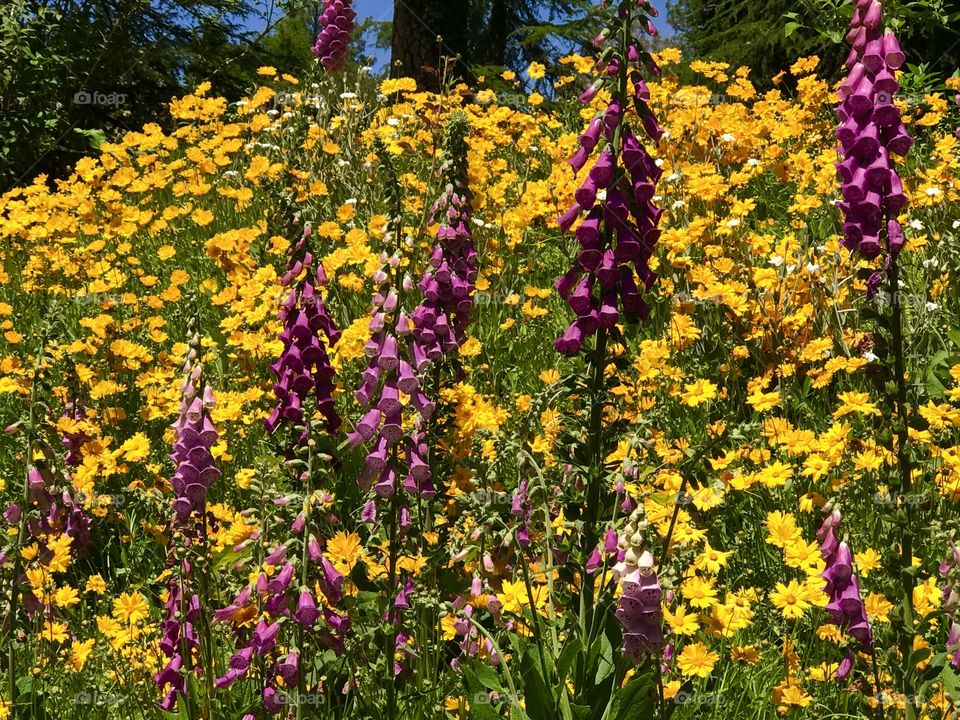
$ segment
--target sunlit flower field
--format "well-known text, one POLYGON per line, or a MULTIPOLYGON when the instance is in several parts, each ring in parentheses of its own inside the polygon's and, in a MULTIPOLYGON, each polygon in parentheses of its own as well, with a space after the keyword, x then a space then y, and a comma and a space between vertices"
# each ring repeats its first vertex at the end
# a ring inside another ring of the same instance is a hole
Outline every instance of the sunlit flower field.
POLYGON ((669 48, 653 56, 662 72, 645 83, 662 136, 641 139, 654 165, 648 196, 659 229, 637 318, 624 312, 574 343, 576 292, 560 283, 582 250, 558 222, 581 196, 585 173, 570 168, 585 129, 617 100, 607 87, 579 99, 594 80, 594 58, 569 56, 549 98, 533 90, 544 69, 534 64, 509 96, 465 83, 428 95, 409 80, 381 80, 356 70, 298 78, 264 67, 261 88, 232 105, 205 85, 169 104, 176 131, 147 126, 79 161, 66 181, 39 178, 0 197, 0 494, 3 500, 1 718, 597 718, 951 717, 960 702, 957 545, 960 492, 960 141, 954 91, 895 100, 914 144, 905 157, 890 156, 904 185, 898 293, 870 286, 884 262, 847 249, 837 167, 837 70, 805 57, 759 93, 747 68, 685 59, 669 48), (863 612, 860 626, 837 617, 863 612), (683 62, 696 80, 679 82, 683 62))

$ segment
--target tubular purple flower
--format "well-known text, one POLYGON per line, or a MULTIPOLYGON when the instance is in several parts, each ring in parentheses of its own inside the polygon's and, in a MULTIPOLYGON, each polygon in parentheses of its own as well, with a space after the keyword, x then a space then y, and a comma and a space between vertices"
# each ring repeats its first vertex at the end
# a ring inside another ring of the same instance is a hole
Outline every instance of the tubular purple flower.
POLYGON ((836 532, 841 519, 840 512, 829 504, 825 508, 828 514, 817 533, 821 543, 819 553, 827 566, 821 576, 826 582, 824 589, 830 600, 826 608, 831 615, 835 625, 848 632, 865 651, 869 651, 873 645, 872 629, 866 614, 860 591, 858 580, 853 568, 853 555, 846 541, 839 541, 836 532))
MULTIPOLYGON (((835 110, 842 123, 836 132, 844 159, 836 165, 842 182, 841 189, 844 200, 838 203, 846 218, 844 246, 870 260, 883 254, 882 229, 907 204, 901 181, 890 159, 890 154, 904 156, 914 143, 902 123, 899 110, 893 100, 900 87, 894 73, 906 61, 895 36, 883 30, 882 6, 879 0, 860 0, 846 38, 852 50, 846 64, 849 72, 838 93, 842 103, 835 110)), ((887 262, 894 261, 903 245, 902 232, 894 239, 887 233, 887 262)))
POLYGON ((662 592, 655 569, 652 555, 645 551, 637 561, 638 565, 621 578, 622 593, 618 599, 615 615, 623 627, 623 653, 631 661, 638 664, 647 656, 660 650, 665 642, 662 626, 662 592))
MULTIPOLYGON (((283 277, 284 284, 290 287, 287 299, 280 308, 279 316, 284 328, 279 336, 284 346, 280 356, 270 367, 277 380, 273 389, 278 401, 272 413, 264 422, 268 432, 273 435, 283 424, 303 422, 303 409, 312 391, 317 411, 325 418, 327 431, 332 434, 337 432, 341 423, 333 398, 334 374, 326 349, 338 341, 341 334, 328 315, 318 288, 328 281, 320 261, 315 261, 308 247, 308 240, 312 233, 310 227, 306 226, 299 240, 289 247, 287 272, 283 277)), ((304 426, 299 441, 302 445, 307 441, 308 429, 304 426)))
POLYGON ((342 69, 348 56, 351 37, 355 24, 356 14, 351 5, 351 0, 324 0, 324 8, 319 18, 320 32, 312 49, 313 53, 318 56, 321 64, 329 72, 333 73, 342 69))
MULTIPOLYGON (((621 321, 644 321, 650 310, 639 294, 636 277, 649 289, 656 278, 648 264, 660 233, 656 229, 663 211, 652 204, 661 170, 633 132, 625 110, 631 107, 627 79, 634 84, 633 101, 643 133, 657 143, 664 134, 649 106, 650 92, 643 80, 643 71, 656 75, 658 69, 649 54, 632 44, 625 48, 612 43, 606 48, 604 57, 613 59, 600 65, 615 70, 614 76, 598 78, 580 100, 588 103, 600 87, 610 87, 613 97, 601 118, 595 118, 581 137, 579 150, 570 163, 576 171, 587 164, 583 152, 600 144, 603 129, 603 147, 586 177, 575 193, 576 204, 557 221, 564 233, 574 226, 583 211, 587 212, 586 218, 576 227, 575 234, 580 246, 576 265, 556 285, 558 292, 578 316, 554 345, 559 353, 578 355, 587 339, 601 328, 612 329, 621 321)), ((652 8, 648 3, 630 3, 619 6, 619 18, 645 32, 656 32, 650 20, 652 8)))

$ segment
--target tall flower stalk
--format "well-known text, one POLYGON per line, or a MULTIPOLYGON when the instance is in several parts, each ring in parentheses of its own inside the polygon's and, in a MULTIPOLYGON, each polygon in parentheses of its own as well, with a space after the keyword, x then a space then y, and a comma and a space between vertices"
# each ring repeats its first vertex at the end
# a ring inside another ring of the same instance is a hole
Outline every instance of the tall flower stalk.
POLYGON ((605 28, 593 42, 602 52, 596 66, 601 76, 581 95, 581 102, 590 103, 601 91, 611 94, 605 109, 594 117, 579 139, 579 149, 568 162, 577 175, 593 161, 574 197, 576 202, 558 221, 564 232, 573 229, 580 247, 573 267, 555 283, 557 291, 577 316, 555 344, 558 352, 571 356, 580 354, 591 337, 594 343, 586 351, 590 369, 586 506, 583 512, 584 531, 581 553, 584 564, 581 576, 580 621, 584 647, 591 645, 593 629, 602 625, 592 621, 595 600, 594 577, 587 564, 598 543, 598 525, 604 500, 604 463, 610 438, 604 438, 603 417, 608 400, 605 376, 608 342, 621 340, 618 323, 645 321, 650 310, 641 293, 651 288, 657 278, 648 264, 660 235, 657 226, 664 211, 652 202, 661 171, 644 145, 645 139, 657 144, 663 133, 649 105, 650 93, 644 79, 646 73, 657 77, 661 71, 649 53, 643 50, 637 39, 638 33, 657 34, 651 19, 658 13, 649 1, 616 3, 605 28))
POLYGON ((343 68, 349 54, 350 42, 356 19, 356 14, 352 7, 351 0, 323 0, 323 10, 319 18, 320 32, 312 49, 326 71, 333 73, 337 72, 343 68))
POLYGON ((386 570, 387 606, 383 619, 388 625, 383 648, 386 664, 387 714, 392 718, 396 710, 397 678, 407 670, 404 654, 408 638, 404 616, 418 592, 412 578, 403 576, 398 562, 404 545, 412 538, 411 531, 417 521, 425 532, 423 505, 436 495, 428 440, 429 420, 434 415, 442 361, 456 351, 465 340, 472 306, 471 294, 475 283, 477 254, 469 227, 470 199, 466 174, 466 138, 469 128, 465 114, 456 112, 448 123, 442 172, 442 194, 431 210, 431 221, 437 225, 436 240, 419 281, 414 282, 411 262, 403 256, 413 240, 405 238, 403 218, 403 191, 388 151, 378 142, 377 150, 388 191, 389 214, 380 269, 373 275, 376 288, 370 313, 370 337, 365 349, 369 358, 362 384, 354 395, 365 412, 348 437, 352 445, 369 444, 359 484, 371 494, 363 514, 368 522, 381 524, 386 535, 386 570), (410 309, 418 294, 419 304, 410 309))
POLYGON ((385 240, 395 246, 381 253, 381 267, 375 274, 376 291, 373 298, 369 328, 371 335, 365 349, 369 360, 363 375, 363 384, 355 393, 356 400, 367 410, 349 437, 351 444, 371 443, 359 481, 362 488, 373 494, 364 511, 365 520, 382 523, 387 541, 386 579, 387 597, 384 618, 388 628, 383 640, 387 716, 393 718, 396 712, 397 677, 403 672, 403 665, 396 660, 398 647, 404 640, 402 611, 409 606, 410 587, 400 581, 398 563, 402 547, 411 527, 410 499, 435 496, 427 445, 423 442, 422 429, 435 410, 436 404, 425 392, 427 374, 435 359, 442 354, 435 339, 428 356, 422 329, 418 334, 411 315, 405 310, 404 301, 415 286, 409 272, 401 269, 404 233, 402 191, 396 171, 385 147, 378 145, 378 153, 387 184, 390 213, 385 240))
MULTIPOLYGON (((912 465, 907 416, 909 411, 904 336, 904 320, 899 257, 905 243, 903 230, 896 216, 908 202, 900 178, 892 162, 892 155, 905 156, 914 143, 905 127, 895 101, 900 88, 895 74, 906 59, 894 34, 884 30, 882 5, 879 0, 857 0, 855 12, 846 38, 851 47, 846 63, 849 74, 839 90, 841 101, 837 113, 842 123, 836 131, 844 158, 837 166, 842 180, 843 201, 837 203, 845 214, 844 246, 869 260, 882 259, 883 267, 872 274, 867 283, 868 298, 876 295, 886 276, 892 314, 885 324, 889 331, 895 391, 890 403, 893 444, 899 475, 896 485, 900 497, 910 498, 912 491, 912 465)), ((914 576, 912 571, 914 523, 911 513, 903 513, 901 520, 899 572, 903 597, 900 627, 900 650, 902 658, 902 691, 906 698, 905 716, 910 720, 918 715, 914 688, 916 669, 912 657, 916 630, 913 606, 914 576)))
MULTIPOLYGON (((834 624, 851 635, 860 650, 871 654, 875 651, 872 627, 867 616, 857 577, 853 565, 853 555, 846 540, 839 539, 838 532, 841 516, 840 511, 828 503, 824 508, 827 515, 817 533, 820 542, 820 553, 826 567, 821 576, 826 582, 824 590, 829 599, 827 607, 834 624)), ((839 679, 845 678, 853 668, 854 655, 851 650, 841 663, 837 674, 839 679)), ((876 679, 876 667, 874 661, 874 673, 876 679)))
MULTIPOLYGON (((311 248, 312 228, 291 223, 294 237, 287 252, 287 267, 280 281, 287 290, 279 312, 283 350, 271 367, 276 379, 274 390, 278 402, 264 424, 269 434, 276 435, 284 426, 292 432, 286 463, 303 493, 294 495, 300 504, 288 530, 294 538, 274 547, 264 559, 253 583, 242 590, 230 605, 216 612, 216 622, 236 624, 235 651, 229 660, 229 669, 214 682, 222 690, 247 677, 258 665, 269 670, 262 679, 261 706, 268 714, 277 714, 294 705, 297 720, 307 712, 306 707, 324 689, 322 682, 300 658, 309 658, 322 649, 331 649, 337 654, 342 653, 350 618, 334 609, 341 600, 343 577, 326 557, 315 506, 321 501, 315 483, 321 461, 329 464, 334 458, 320 451, 320 441, 335 436, 342 424, 334 400, 334 373, 327 350, 341 335, 327 312, 321 293, 328 278, 311 248), (258 620, 252 632, 241 626, 252 616, 258 620)), ((278 506, 290 505, 290 495, 273 501, 278 506)))
POLYGON ((203 380, 200 356, 200 335, 195 333, 190 341, 184 365, 179 416, 172 426, 175 436, 171 458, 177 465, 171 481, 175 497, 172 502, 170 574, 165 605, 166 617, 161 626, 160 648, 167 660, 155 679, 164 696, 160 707, 172 711, 177 707, 178 697, 188 693, 188 676, 205 677, 207 695, 201 706, 210 709, 212 701, 212 652, 208 622, 209 607, 206 578, 209 571, 209 549, 207 545, 207 517, 206 498, 208 490, 222 476, 214 462, 211 450, 219 436, 209 416, 215 401, 212 390, 203 380))
POLYGON ((328 432, 335 435, 342 423, 335 406, 333 372, 327 349, 339 340, 341 333, 330 318, 323 301, 321 289, 328 281, 321 262, 312 253, 308 243, 312 233, 310 226, 305 226, 300 238, 292 243, 287 252, 289 264, 281 280, 288 293, 279 311, 279 318, 284 327, 279 339, 284 343, 281 355, 270 367, 277 380, 273 389, 278 401, 271 414, 265 421, 266 430, 273 436, 280 427, 294 425, 301 429, 298 444, 305 445, 308 438, 308 425, 303 422, 305 417, 305 403, 312 401, 320 415, 324 418, 328 432))

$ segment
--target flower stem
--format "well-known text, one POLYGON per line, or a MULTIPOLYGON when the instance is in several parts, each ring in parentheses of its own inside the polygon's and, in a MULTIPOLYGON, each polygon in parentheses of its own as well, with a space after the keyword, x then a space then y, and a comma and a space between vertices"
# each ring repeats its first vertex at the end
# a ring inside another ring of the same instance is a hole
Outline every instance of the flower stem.
MULTIPOLYGON (((897 392, 894 401, 896 416, 897 463, 900 477, 900 498, 908 498, 912 490, 912 466, 908 444, 909 440, 907 417, 908 395, 905 374, 905 355, 903 331, 903 314, 900 289, 900 269, 896 258, 891 257, 888 275, 892 307, 891 326, 891 336, 897 392)), ((910 659, 913 650, 914 622, 913 594, 915 583, 912 572, 913 544, 911 514, 906 513, 901 528, 900 577, 902 592, 902 631, 900 641, 901 660, 904 664, 902 690, 905 697, 905 719, 914 720, 918 717, 910 659)))

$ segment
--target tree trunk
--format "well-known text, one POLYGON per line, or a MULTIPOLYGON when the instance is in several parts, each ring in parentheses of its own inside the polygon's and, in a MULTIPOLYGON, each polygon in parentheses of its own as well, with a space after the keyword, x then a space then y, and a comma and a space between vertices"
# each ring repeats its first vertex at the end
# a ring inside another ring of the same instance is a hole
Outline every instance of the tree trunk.
POLYGON ((446 0, 395 0, 392 30, 392 54, 391 77, 410 77, 416 80, 420 90, 439 91, 440 83, 440 75, 437 66, 441 53, 441 48, 437 41, 440 26, 441 7, 446 0))
POLYGON ((510 32, 510 25, 507 4, 506 0, 494 0, 490 14, 488 35, 486 64, 502 66, 506 66, 506 57, 507 43, 510 32))

